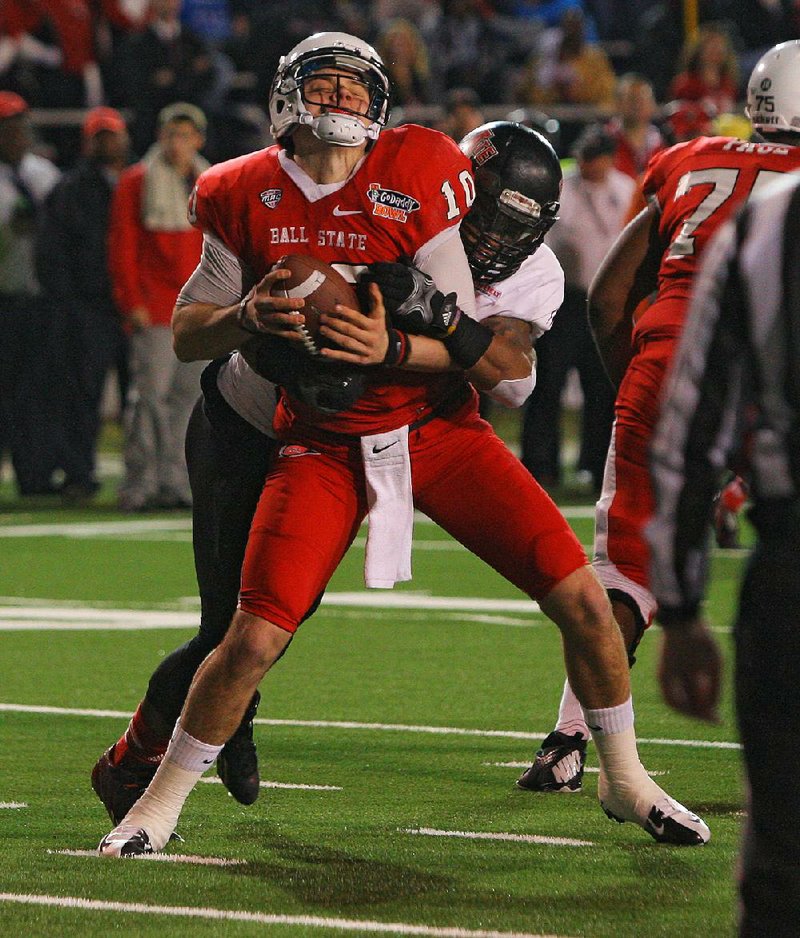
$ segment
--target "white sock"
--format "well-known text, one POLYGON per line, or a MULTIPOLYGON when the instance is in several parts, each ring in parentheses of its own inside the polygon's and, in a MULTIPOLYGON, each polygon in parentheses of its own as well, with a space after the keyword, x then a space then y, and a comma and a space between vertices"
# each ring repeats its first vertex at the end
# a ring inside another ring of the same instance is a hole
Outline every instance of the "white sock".
POLYGON ((594 709, 581 709, 589 730, 598 734, 615 734, 634 726, 634 714, 631 696, 623 703, 614 707, 594 709))
POLYGON ((624 703, 615 707, 583 710, 587 724, 591 728, 601 768, 598 790, 600 801, 612 812, 628 820, 644 821, 656 800, 664 794, 662 789, 650 778, 640 761, 636 745, 632 701, 630 697, 624 703))
POLYGON ((164 759, 168 757, 183 770, 205 772, 215 761, 217 756, 223 747, 205 743, 186 733, 177 721, 164 759))
POLYGON ((560 732, 568 736, 572 736, 577 733, 587 740, 592 737, 584 716, 583 708, 572 690, 568 680, 565 680, 555 731, 560 732))
POLYGON ((189 735, 177 723, 167 751, 153 779, 142 796, 128 813, 119 828, 144 828, 147 832, 154 850, 159 851, 165 846, 174 830, 186 799, 200 777, 213 763, 223 747, 207 744, 189 735))

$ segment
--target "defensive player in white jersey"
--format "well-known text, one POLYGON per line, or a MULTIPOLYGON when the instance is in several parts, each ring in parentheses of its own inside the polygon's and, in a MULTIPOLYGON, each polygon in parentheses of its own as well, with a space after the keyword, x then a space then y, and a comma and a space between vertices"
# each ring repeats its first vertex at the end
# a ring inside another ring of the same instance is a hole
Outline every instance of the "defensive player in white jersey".
MULTIPOLYGON (((476 321, 472 289, 453 289, 453 271, 470 270, 460 242, 450 236, 462 213, 456 182, 469 200, 472 178, 449 153, 430 159, 444 144, 421 128, 381 132, 389 83, 374 50, 350 36, 323 34, 300 43, 279 68, 269 105, 279 147, 214 169, 198 183, 197 216, 221 244, 220 255, 252 271, 256 286, 237 303, 207 302, 194 295, 175 309, 175 351, 185 358, 224 354, 241 345, 245 332, 265 332, 293 342, 286 327, 302 321, 302 300, 272 298, 269 287, 285 273, 273 269, 284 233, 327 261, 364 261, 385 289, 393 321, 389 328, 380 288, 369 282, 369 311, 344 308, 323 317, 324 329, 336 346, 322 350, 323 361, 370 370, 356 398, 338 410, 317 407, 300 386, 283 386, 273 426, 284 445, 269 470, 247 543, 238 608, 222 642, 200 666, 166 753, 148 789, 98 848, 102 856, 130 856, 162 849, 172 833, 187 795, 238 725, 258 683, 283 650, 350 544, 367 512, 378 549, 367 553, 367 580, 383 585, 409 577, 410 509, 415 505, 531 596, 560 628, 568 674, 598 735, 601 801, 610 815, 638 823, 659 841, 693 844, 708 840, 708 827, 649 779, 637 756, 625 650, 606 597, 571 530, 548 497, 477 413, 477 399, 466 380, 512 403, 526 398, 534 379, 530 324, 506 315, 476 321), (275 208, 287 192, 280 170, 305 195, 308 207, 295 226, 277 226, 276 243, 264 238, 262 219, 244 199, 252 183, 282 181, 260 193, 275 208), (420 271, 394 263, 404 255, 424 265, 446 244, 452 255, 439 280, 449 291, 441 294, 420 271), (382 220, 338 238, 329 216, 370 214, 382 220), (403 141, 419 147, 417 174, 392 156, 413 157, 403 141), (388 492, 385 461, 374 458, 391 447, 393 465, 388 492), (431 169, 446 173, 438 188, 429 187, 431 169), (407 229, 384 228, 386 218, 407 229)), ((486 164, 500 154, 489 127, 481 139, 477 173, 485 172, 498 232, 491 250, 475 249, 478 266, 502 252, 507 229, 547 221, 547 206, 514 189, 504 189, 486 164)))

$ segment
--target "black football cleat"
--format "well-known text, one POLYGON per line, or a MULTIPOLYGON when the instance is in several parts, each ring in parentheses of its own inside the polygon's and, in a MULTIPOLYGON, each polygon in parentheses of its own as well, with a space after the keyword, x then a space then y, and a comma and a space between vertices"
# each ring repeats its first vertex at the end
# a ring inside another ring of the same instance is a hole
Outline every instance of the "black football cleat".
POLYGON ((93 789, 105 807, 113 823, 118 826, 142 795, 155 774, 158 765, 146 763, 129 763, 115 765, 112 760, 115 746, 111 746, 100 758, 92 769, 91 782, 93 789))
POLYGON ((155 852, 151 844, 149 835, 143 828, 127 827, 119 827, 103 837, 97 849, 97 854, 102 857, 117 858, 127 858, 151 854, 155 852))
POLYGON ((220 752, 217 758, 217 773, 226 788, 237 801, 244 805, 252 805, 258 798, 260 781, 257 752, 253 737, 253 723, 260 701, 260 693, 256 691, 243 717, 239 727, 220 752))
POLYGON ((536 754, 534 762, 517 780, 516 785, 523 789, 533 791, 572 793, 581 791, 586 755, 587 742, 579 733, 569 736, 558 731, 553 731, 545 738, 536 754))
POLYGON ((622 823, 628 820, 638 824, 658 842, 680 846, 702 846, 710 840, 711 832, 703 819, 662 791, 661 796, 652 806, 647 817, 640 817, 633 811, 625 811, 621 805, 610 807, 611 797, 606 793, 601 799, 600 803, 603 810, 610 819, 622 823))

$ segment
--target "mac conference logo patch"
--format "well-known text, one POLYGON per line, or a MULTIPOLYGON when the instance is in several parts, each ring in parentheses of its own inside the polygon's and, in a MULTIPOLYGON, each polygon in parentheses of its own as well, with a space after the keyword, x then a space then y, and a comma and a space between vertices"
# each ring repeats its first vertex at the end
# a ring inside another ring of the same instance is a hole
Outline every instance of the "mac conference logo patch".
POLYGON ((282 189, 273 188, 262 191, 259 196, 262 203, 269 209, 274 209, 280 203, 282 196, 282 189))

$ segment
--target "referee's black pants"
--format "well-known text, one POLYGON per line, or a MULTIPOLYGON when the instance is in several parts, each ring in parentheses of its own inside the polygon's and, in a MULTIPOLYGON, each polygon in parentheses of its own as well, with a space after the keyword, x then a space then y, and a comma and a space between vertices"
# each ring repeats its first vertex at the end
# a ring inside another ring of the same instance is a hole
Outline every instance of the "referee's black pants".
POLYGON ((736 702, 738 719, 750 789, 750 805, 744 840, 740 876, 741 916, 740 935, 749 938, 796 938, 800 933, 800 707, 796 704, 800 679, 800 531, 778 533, 761 530, 761 538, 750 559, 742 588, 736 632, 736 702))

